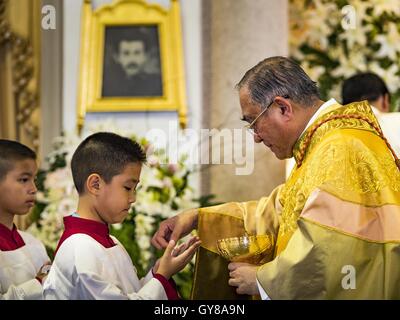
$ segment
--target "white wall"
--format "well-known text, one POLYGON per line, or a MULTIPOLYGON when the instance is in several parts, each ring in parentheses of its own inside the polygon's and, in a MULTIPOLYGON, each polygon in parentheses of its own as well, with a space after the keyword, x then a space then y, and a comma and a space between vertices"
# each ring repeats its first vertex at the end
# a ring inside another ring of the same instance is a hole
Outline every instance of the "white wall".
MULTIPOLYGON (((181 0, 181 10, 186 79, 187 99, 189 122, 188 127, 196 129, 200 127, 201 119, 201 85, 202 81, 201 68, 201 9, 200 0, 181 0)), ((76 126, 76 111, 77 91, 79 64, 80 30, 81 12, 82 0, 69 0, 64 2, 64 58, 63 65, 64 69, 63 88, 63 129, 69 131, 73 130, 76 126)), ((178 121, 176 113, 162 112, 139 113, 97 113, 87 114, 86 120, 86 124, 90 125, 111 117, 123 128, 134 128, 138 135, 144 135, 146 131, 152 128, 168 129, 168 120, 178 121)), ((103 4, 111 2, 110 0, 93 0, 93 7, 96 8, 103 4)), ((153 0, 148 2, 160 4, 168 8, 169 4, 169 0, 153 0)))

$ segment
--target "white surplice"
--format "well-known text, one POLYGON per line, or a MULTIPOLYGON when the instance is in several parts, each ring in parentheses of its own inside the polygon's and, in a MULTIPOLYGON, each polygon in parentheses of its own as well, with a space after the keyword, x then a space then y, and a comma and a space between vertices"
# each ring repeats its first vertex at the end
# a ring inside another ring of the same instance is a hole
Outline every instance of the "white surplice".
POLYGON ((54 300, 54 299, 69 300, 89 300, 93 299, 106 300, 146 299, 157 300, 166 300, 167 296, 163 286, 160 281, 153 277, 151 271, 143 279, 139 280, 134 266, 126 250, 115 237, 110 236, 117 245, 110 248, 106 248, 90 236, 82 233, 76 233, 67 238, 61 245, 58 250, 50 272, 44 284, 44 293, 45 299, 54 300))
POLYGON ((0 299, 13 300, 34 300, 43 299, 43 289, 41 283, 35 278, 41 267, 50 260, 42 243, 31 235, 22 231, 18 231, 25 243, 25 245, 17 249, 9 251, 0 251, 0 299))

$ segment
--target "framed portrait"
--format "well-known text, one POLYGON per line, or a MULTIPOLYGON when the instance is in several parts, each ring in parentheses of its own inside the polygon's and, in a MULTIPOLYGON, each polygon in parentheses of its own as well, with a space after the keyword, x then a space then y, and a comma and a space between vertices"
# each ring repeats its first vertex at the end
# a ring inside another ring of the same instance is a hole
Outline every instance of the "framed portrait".
POLYGON ((114 26, 106 27, 105 32, 105 38, 102 87, 102 97, 163 97, 161 64, 160 57, 158 29, 156 25, 141 26, 114 26))
POLYGON ((183 128, 186 124, 186 101, 180 13, 178 0, 172 0, 170 8, 166 9, 156 4, 149 4, 142 0, 117 0, 101 7, 93 12, 90 0, 85 0, 83 7, 82 22, 80 76, 78 91, 78 128, 82 128, 86 113, 95 112, 174 111, 178 113, 180 123, 183 128))

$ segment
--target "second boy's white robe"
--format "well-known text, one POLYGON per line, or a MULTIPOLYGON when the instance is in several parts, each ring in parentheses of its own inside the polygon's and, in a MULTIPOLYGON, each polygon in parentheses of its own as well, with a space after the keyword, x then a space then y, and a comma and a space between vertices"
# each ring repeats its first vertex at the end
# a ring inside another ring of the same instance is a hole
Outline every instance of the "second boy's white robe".
POLYGON ((66 299, 70 300, 97 299, 119 300, 124 299, 150 299, 155 300, 168 299, 163 286, 160 281, 153 277, 151 271, 146 277, 141 280, 137 276, 135 268, 127 252, 115 237, 111 239, 117 244, 110 248, 106 248, 90 236, 86 234, 78 233, 70 236, 62 243, 58 250, 50 272, 44 284, 44 293, 45 299, 66 299))

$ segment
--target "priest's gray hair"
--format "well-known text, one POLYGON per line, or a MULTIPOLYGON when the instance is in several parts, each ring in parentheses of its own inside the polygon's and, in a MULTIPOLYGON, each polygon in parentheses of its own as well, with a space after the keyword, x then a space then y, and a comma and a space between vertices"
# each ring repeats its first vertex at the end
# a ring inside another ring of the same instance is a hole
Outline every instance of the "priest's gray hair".
POLYGON ((317 86, 297 63, 286 57, 277 56, 265 59, 249 70, 245 74, 236 87, 239 90, 244 87, 248 89, 253 102, 265 107, 277 96, 287 96, 295 102, 305 107, 310 107, 320 98, 317 86))

